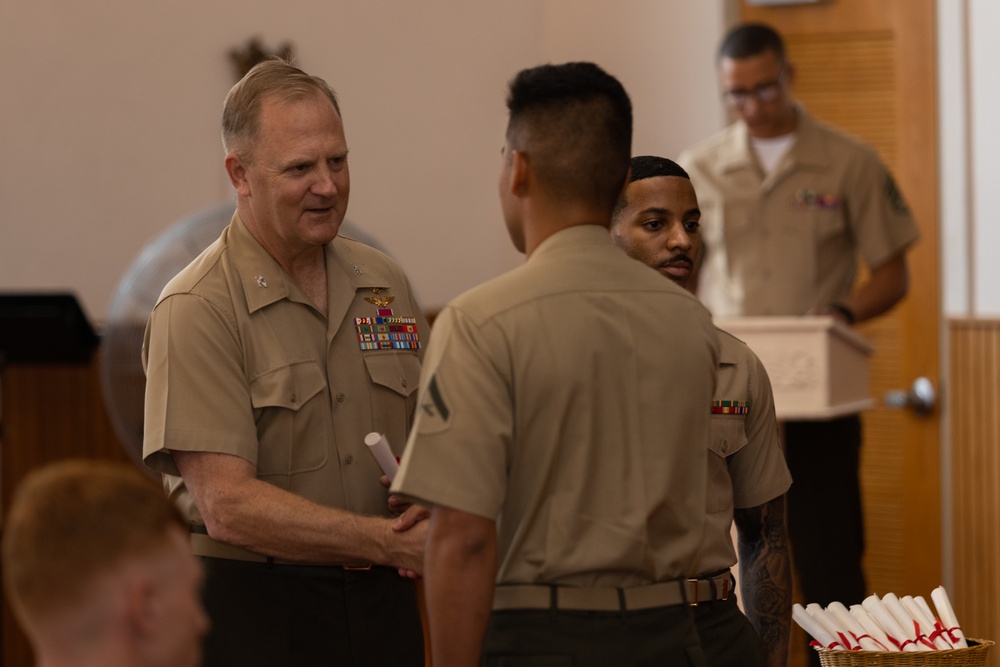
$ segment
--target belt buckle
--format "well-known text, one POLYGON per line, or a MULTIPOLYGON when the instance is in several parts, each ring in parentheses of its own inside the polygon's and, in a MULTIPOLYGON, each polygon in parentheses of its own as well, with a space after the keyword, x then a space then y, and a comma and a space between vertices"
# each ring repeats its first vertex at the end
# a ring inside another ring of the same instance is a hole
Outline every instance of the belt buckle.
POLYGON ((695 607, 699 605, 698 592, 698 579, 694 578, 689 578, 684 581, 684 585, 689 589, 687 590, 693 592, 693 595, 687 596, 689 606, 695 607))
POLYGON ((365 564, 346 564, 342 565, 342 569, 346 571, 370 571, 372 568, 372 563, 365 564))

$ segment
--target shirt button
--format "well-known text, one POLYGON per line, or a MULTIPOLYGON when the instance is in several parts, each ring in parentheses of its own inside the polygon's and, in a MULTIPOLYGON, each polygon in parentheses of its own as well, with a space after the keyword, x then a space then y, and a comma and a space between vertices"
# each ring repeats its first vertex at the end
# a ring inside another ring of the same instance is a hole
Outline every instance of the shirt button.
POLYGON ((728 451, 728 445, 727 441, 723 441, 722 445, 721 446, 721 451, 725 453, 726 452, 728 451))
POLYGON ((353 456, 351 455, 347 455, 345 458, 345 463, 350 464, 353 462, 353 456))
POLYGON ((345 399, 345 394, 343 393, 338 393, 336 396, 336 400, 339 402, 343 402, 345 399))
POLYGON ((407 380, 404 378, 402 378, 401 381, 401 386, 405 388, 407 387, 407 380))
POLYGON ((290 399, 293 404, 297 403, 297 398, 296 394, 292 394, 290 399))

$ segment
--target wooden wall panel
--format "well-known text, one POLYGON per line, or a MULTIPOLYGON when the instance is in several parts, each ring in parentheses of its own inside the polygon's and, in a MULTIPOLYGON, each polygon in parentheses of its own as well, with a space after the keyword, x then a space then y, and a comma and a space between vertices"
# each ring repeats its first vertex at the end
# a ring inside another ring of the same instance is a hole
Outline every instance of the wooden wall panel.
MULTIPOLYGON (((997 408, 1000 391, 1000 320, 960 320, 948 322, 950 432, 954 574, 953 590, 949 592, 959 620, 968 635, 996 640, 1000 639, 1000 532, 1000 412, 997 408)), ((993 650, 989 665, 1000 665, 1000 656, 993 650)))
MULTIPOLYGON (((100 385, 99 362, 96 357, 90 364, 70 365, 46 364, 12 364, 0 369, 0 423, 3 429, 0 439, 0 529, 14 490, 26 473, 49 462, 72 457, 130 460, 115 433, 107 414, 100 385)), ((24 667, 33 664, 29 645, 13 618, 5 596, 0 627, 0 667, 24 667)))

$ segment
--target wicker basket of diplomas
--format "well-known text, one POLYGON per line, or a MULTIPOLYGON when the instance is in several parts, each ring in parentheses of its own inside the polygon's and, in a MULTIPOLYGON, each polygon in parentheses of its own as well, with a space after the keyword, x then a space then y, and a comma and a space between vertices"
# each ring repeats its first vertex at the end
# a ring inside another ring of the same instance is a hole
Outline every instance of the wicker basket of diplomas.
POLYGON ((968 638, 969 648, 916 652, 898 652, 833 650, 822 648, 818 649, 821 667, 976 667, 985 665, 988 651, 995 643, 989 640, 968 638))

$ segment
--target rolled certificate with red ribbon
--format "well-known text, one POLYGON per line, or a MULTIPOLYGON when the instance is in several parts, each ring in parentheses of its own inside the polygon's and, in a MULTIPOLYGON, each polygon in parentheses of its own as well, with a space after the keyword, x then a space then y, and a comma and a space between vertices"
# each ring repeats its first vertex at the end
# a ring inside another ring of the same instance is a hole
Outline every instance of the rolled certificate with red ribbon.
POLYGON ((857 640, 852 637, 845 627, 844 629, 833 615, 816 603, 811 603, 806 606, 806 610, 826 631, 837 639, 843 647, 849 650, 858 650, 859 646, 857 640))
POLYGON ((365 443, 382 470, 391 483, 398 470, 399 465, 397 460, 390 449, 389 444, 385 436, 376 432, 372 432, 365 436, 365 443))
POLYGON ((852 616, 848 608, 837 600, 829 604, 826 609, 827 614, 832 615, 838 625, 848 632, 858 644, 862 650, 877 651, 886 651, 890 649, 880 642, 864 628, 856 618, 852 616))
POLYGON ((811 616, 801 604, 795 603, 792 609, 793 620, 808 634, 814 638, 813 646, 815 645, 830 649, 844 649, 845 647, 816 620, 811 616))
POLYGON ((936 619, 935 615, 926 601, 922 596, 914 596, 913 600, 922 611, 925 618, 929 619, 933 624, 936 619))
POLYGON ((881 599, 876 595, 871 595, 862 602, 863 607, 885 631, 887 636, 902 652, 917 652, 921 650, 886 608, 881 599))
POLYGON ((948 639, 956 648, 966 648, 968 645, 965 637, 959 625, 947 594, 944 588, 939 586, 932 591, 931 596, 937 610, 939 619, 943 625, 948 639))
POLYGON ((851 605, 849 610, 851 615, 859 622, 866 632, 882 645, 885 646, 885 650, 891 652, 900 652, 898 644, 894 644, 870 614, 860 605, 851 605))
POLYGON ((918 633, 921 637, 925 637, 933 646, 934 650, 947 650, 952 648, 950 642, 942 636, 944 631, 936 628, 933 618, 925 613, 924 611, 912 596, 904 596, 898 599, 903 607, 913 620, 918 633))
POLYGON ((898 597, 892 593, 886 593, 882 598, 883 605, 897 622, 904 633, 906 639, 914 644, 919 651, 935 650, 935 646, 927 637, 926 633, 922 632, 919 624, 902 605, 898 597))

